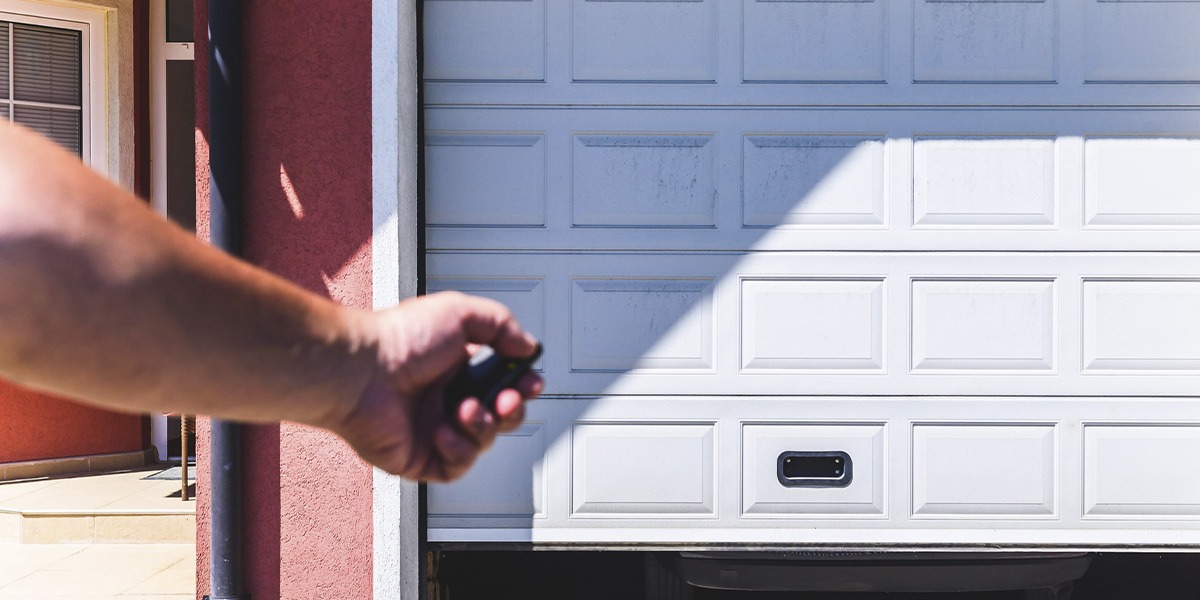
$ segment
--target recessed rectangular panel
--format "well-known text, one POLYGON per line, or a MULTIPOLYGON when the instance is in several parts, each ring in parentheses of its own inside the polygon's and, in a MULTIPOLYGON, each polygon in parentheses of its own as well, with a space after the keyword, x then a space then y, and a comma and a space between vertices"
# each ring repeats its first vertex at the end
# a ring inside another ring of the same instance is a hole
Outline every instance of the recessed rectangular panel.
POLYGON ((886 431, 882 424, 780 424, 745 424, 742 430, 742 509, 743 515, 834 516, 855 516, 880 517, 886 514, 886 431), (779 480, 778 461, 780 455, 788 452, 813 453, 846 453, 853 465, 852 478, 848 485, 837 487, 787 486, 779 480))
POLYGON ((540 226, 545 224, 545 138, 540 134, 472 133, 433 133, 425 135, 427 224, 434 226, 540 226))
POLYGON ((1056 3, 1039 0, 915 0, 914 80, 920 82, 1051 82, 1055 80, 1056 44, 1056 3))
POLYGON ((1086 224, 1096 226, 1200 226, 1200 138, 1162 137, 1158 138, 1111 137, 1094 137, 1085 140, 1085 192, 1086 224))
POLYGON ((712 368, 712 295, 714 282, 710 279, 575 279, 571 291, 571 370, 576 371, 623 371, 635 369, 663 369, 708 370, 712 368))
POLYGON ((884 367, 884 333, 886 329, 884 303, 884 281, 880 279, 865 280, 811 279, 789 280, 750 280, 742 281, 742 369, 803 370, 859 370, 882 371, 884 367))
POLYGON ((1200 428, 1196 426, 1145 426, 1089 425, 1084 428, 1084 517, 1135 518, 1139 517, 1160 518, 1182 517, 1193 518, 1200 516, 1200 428))
POLYGON ((575 136, 573 164, 573 223, 577 226, 673 227, 713 227, 717 192, 716 143, 711 135, 692 135, 590 134, 575 136))
POLYGON ((1056 514, 1057 460, 1055 429, 1052 425, 914 425, 913 430, 913 515, 952 518, 975 518, 983 516, 1050 516, 1056 514))
POLYGON ((978 371, 1052 371, 1055 367, 1055 294, 1053 280, 914 280, 912 286, 912 359, 914 372, 949 370, 978 371))
POLYGON ((983 137, 922 137, 914 140, 914 223, 919 226, 991 226, 1054 225, 1056 210, 1054 140, 1050 138, 1024 137, 1018 138, 983 137))
POLYGON ((493 446, 485 452, 461 479, 445 484, 429 484, 428 489, 428 512, 430 516, 490 516, 503 517, 520 516, 531 517, 543 515, 545 510, 545 490, 542 461, 547 449, 544 424, 527 422, 514 431, 498 435, 493 446))
POLYGON ((1085 371, 1127 370, 1132 371, 1179 371, 1194 372, 1200 369, 1200 280, 1176 280, 1133 279, 1129 280, 1087 280, 1083 286, 1083 350, 1085 371))
POLYGON ((424 77, 428 80, 494 81, 542 81, 545 77, 545 0, 425 0, 424 5, 424 77))
POLYGON ((781 225, 883 225, 885 221, 884 144, 882 139, 843 136, 792 135, 750 135, 745 137, 743 149, 743 225, 750 227, 773 227, 781 225))
POLYGON ((715 424, 637 423, 633 424, 577 424, 572 431, 571 490, 572 516, 596 516, 650 514, 657 517, 676 515, 686 516, 715 515, 715 424))
POLYGON ((572 55, 574 81, 689 82, 712 82, 716 80, 716 17, 718 0, 573 0, 572 55))
POLYGON ((886 78, 886 7, 890 0, 744 0, 743 31, 743 79, 749 82, 883 82, 886 78))
MULTIPOLYGON (((544 283, 542 279, 528 278, 498 279, 494 278, 450 278, 432 277, 427 279, 427 289, 429 293, 452 290, 493 299, 508 307, 524 329, 539 339, 545 339, 545 298, 544 283)), ((535 370, 541 370, 541 360, 535 366, 535 370)))
POLYGON ((1087 2, 1084 77, 1090 82, 1200 82, 1200 46, 1196 42, 1196 32, 1200 30, 1200 3, 1195 0, 1098 0, 1087 2))

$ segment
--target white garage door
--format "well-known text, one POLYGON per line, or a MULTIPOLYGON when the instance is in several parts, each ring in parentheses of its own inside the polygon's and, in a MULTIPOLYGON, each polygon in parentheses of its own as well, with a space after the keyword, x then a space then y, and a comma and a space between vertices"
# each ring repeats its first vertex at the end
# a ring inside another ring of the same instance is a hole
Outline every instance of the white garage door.
POLYGON ((429 290, 458 289, 503 300, 545 342, 548 391, 520 430, 504 438, 461 483, 430 487, 429 540, 611 543, 1123 545, 1200 544, 1200 285, 1200 4, 1185 0, 425 0, 427 282, 429 290))

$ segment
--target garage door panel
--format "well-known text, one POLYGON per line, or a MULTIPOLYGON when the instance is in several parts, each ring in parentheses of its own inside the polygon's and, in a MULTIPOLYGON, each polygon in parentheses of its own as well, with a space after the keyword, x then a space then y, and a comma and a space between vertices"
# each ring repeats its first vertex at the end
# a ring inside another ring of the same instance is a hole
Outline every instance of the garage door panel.
POLYGON ((888 513, 887 432, 886 423, 857 423, 743 422, 741 434, 743 479, 741 493, 741 518, 850 518, 873 519, 886 518, 888 513), (826 453, 832 451, 846 453, 852 468, 851 476, 845 486, 786 486, 781 483, 778 462, 781 455, 795 452, 826 453))
POLYGON ((888 0, 744 0, 743 61, 743 78, 749 82, 884 82, 887 78, 888 0))
POLYGON ((691 516, 715 516, 717 491, 715 462, 716 428, 714 423, 686 423, 658 421, 601 423, 585 421, 574 426, 571 432, 571 516, 596 518, 641 516, 654 517, 691 516))
POLYGON ((914 81, 970 82, 1055 82, 1057 48, 1056 9, 1059 3, 1043 0, 916 0, 914 35, 914 81))
POLYGON ((1200 28, 1200 3, 1193 0, 1090 0, 1087 4, 1085 54, 1086 58, 1084 75, 1087 81, 1136 83, 1153 82, 1175 83, 1200 81, 1200 48, 1196 43, 1196 33, 1200 28))
POLYGON ((543 134, 453 132, 428 134, 425 138, 427 223, 434 226, 543 226, 546 222, 546 146, 543 134))
POLYGON ((1200 77, 1200 51, 1193 42, 1200 19, 1194 0, 843 0, 639 1, 577 0, 547 3, 543 0, 429 0, 426 4, 426 102, 430 105, 804 106, 940 105, 1015 106, 1193 106, 1200 77))
POLYGON ((1054 279, 964 280, 942 279, 921 279, 912 281, 912 373, 961 372, 1006 372, 1053 373, 1057 367, 1057 305, 1054 279))
POLYGON ((479 81, 542 81, 545 77, 546 27, 545 0, 426 0, 424 4, 424 23, 426 50, 424 57, 424 76, 430 80, 479 81))
POLYGON ((1200 136, 1135 137, 1131 136, 1089 136, 1085 141, 1085 193, 1086 227, 1149 227, 1162 228, 1200 226, 1200 136))
POLYGON ((1188 469, 1200 447, 1200 310, 1200 65, 1198 0, 429 0, 425 3, 425 248, 428 290, 455 289, 504 301, 546 346, 539 366, 548 386, 523 429, 502 439, 492 468, 430 494, 429 540, 577 543, 922 545, 1122 547, 1197 543, 1200 479, 1188 469), (785 471, 787 454, 817 452, 846 461, 837 486, 785 471))
POLYGON ((886 320, 885 301, 885 279, 815 278, 769 279, 741 278, 741 368, 743 373, 759 371, 818 371, 883 373, 886 369, 885 353, 886 320))
POLYGON ((1200 249, 1200 212, 1194 199, 1200 192, 1200 133, 1200 110, 818 110, 649 109, 636 111, 593 109, 495 110, 429 109, 428 175, 429 246, 435 248, 618 249, 622 248, 699 249, 1156 250, 1200 249), (654 229, 653 235, 621 229, 654 229))
POLYGON ((716 185, 716 144, 711 135, 587 134, 574 136, 572 167, 572 206, 574 226, 715 227, 716 185))
POLYGON ((513 431, 498 434, 494 444, 460 480, 445 484, 430 484, 428 488, 429 515, 433 518, 445 518, 468 519, 484 517, 491 519, 504 518, 523 520, 528 524, 528 519, 545 517, 546 499, 543 459, 548 443, 545 424, 535 421, 527 421, 513 431))
POLYGON ((1086 519, 1122 519, 1143 520, 1157 518, 1196 520, 1200 515, 1200 480, 1191 474, 1200 455, 1200 426, 1176 424, 1148 425, 1136 423, 1089 423, 1084 429, 1084 514, 1086 519))
POLYGON ((571 50, 573 81, 679 82, 716 80, 717 16, 717 0, 574 0, 571 50))
POLYGON ((1083 308, 1084 372, 1131 372, 1200 373, 1200 283, 1200 279, 1168 279, 1138 278, 1116 279, 1099 278, 1084 280, 1083 308))
POLYGON ((1058 544, 1091 547, 1192 544, 1200 525, 1200 476, 1193 467, 1200 451, 1200 405, 1194 398, 1096 397, 739 396, 548 396, 530 404, 530 425, 501 438, 504 462, 491 462, 490 473, 468 473, 471 496, 451 496, 452 484, 430 494, 429 541, 613 542, 819 544, 1058 544), (844 452, 852 461, 853 477, 846 487, 785 486, 778 478, 778 460, 785 452, 844 452))
POLYGON ((1019 515, 1031 518, 1054 518, 1059 514, 1058 494, 1060 466, 1055 424, 1035 423, 994 425, 990 424, 917 424, 912 427, 913 451, 913 515, 919 518, 942 519, 991 518, 1011 518, 1019 515))
MULTIPOLYGON (((485 277, 463 278, 451 278, 434 276, 427 279, 426 288, 428 293, 435 293, 445 291, 456 291, 488 298, 506 305, 526 330, 540 340, 545 334, 545 284, 542 278, 493 278, 485 277)), ((533 366, 535 371, 542 371, 541 360, 533 366)))
POLYGON ((664 277, 660 278, 573 278, 571 288, 570 356, 572 372, 619 372, 634 371, 713 372, 713 344, 712 297, 714 280, 706 278, 689 279, 664 277))
POLYGON ((768 227, 802 225, 886 226, 885 139, 830 135, 776 135, 745 135, 743 152, 742 221, 744 227, 768 227))
POLYGON ((1055 161, 1055 139, 1051 136, 1026 135, 1019 137, 956 136, 952 137, 920 137, 914 140, 914 224, 919 227, 956 226, 1054 226, 1057 221, 1058 192, 1056 181, 1058 166, 1055 161))
MULTIPOLYGON (((647 394, 660 390, 707 394, 1045 394, 1189 394, 1200 382, 1200 324, 1193 309, 1200 295, 1193 255, 1186 253, 619 253, 488 253, 433 253, 429 255, 429 270, 440 275, 439 286, 500 287, 485 281, 542 282, 541 313, 521 316, 542 325, 547 354, 543 360, 550 394, 647 394)), ((513 292, 509 298, 524 312, 532 312, 529 292, 513 292)))

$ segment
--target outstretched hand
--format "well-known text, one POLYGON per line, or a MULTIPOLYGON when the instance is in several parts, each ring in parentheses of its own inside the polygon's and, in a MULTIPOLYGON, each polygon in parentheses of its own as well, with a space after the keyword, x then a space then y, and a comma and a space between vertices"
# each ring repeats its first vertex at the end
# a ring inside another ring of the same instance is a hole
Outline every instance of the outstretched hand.
POLYGON ((494 414, 476 398, 467 398, 453 415, 445 415, 442 402, 445 387, 479 344, 489 345, 500 355, 522 358, 532 355, 538 342, 524 331, 508 309, 491 300, 450 291, 401 302, 396 308, 374 314, 378 339, 378 361, 376 370, 358 401, 342 422, 330 425, 366 460, 392 474, 425 481, 450 481, 462 475, 482 452, 492 445, 498 433, 514 430, 525 417, 524 403, 542 392, 542 379, 530 373, 518 381, 516 389, 506 389, 497 396, 494 414))
POLYGON ((530 358, 537 345, 501 303, 453 292, 407 300, 391 310, 373 313, 340 306, 272 274, 229 257, 164 219, 136 197, 101 177, 47 139, 17 125, 0 121, 0 350, 0 374, 24 384, 105 407, 137 412, 183 412, 248 422, 293 421, 327 428, 343 436, 364 459, 396 475, 440 482, 459 477, 501 432, 513 430, 524 417, 524 402, 541 393, 542 380, 530 374, 498 395, 493 412, 469 397, 449 416, 443 407, 443 389, 480 343, 490 345, 502 356, 530 358))

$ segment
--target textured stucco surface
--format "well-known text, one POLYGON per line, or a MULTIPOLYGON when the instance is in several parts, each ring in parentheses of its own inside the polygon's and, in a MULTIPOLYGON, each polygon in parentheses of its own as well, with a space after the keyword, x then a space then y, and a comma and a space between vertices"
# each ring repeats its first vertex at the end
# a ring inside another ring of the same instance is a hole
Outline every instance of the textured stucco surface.
MULTIPOLYGON (((142 420, 139 416, 109 412, 27 390, 0 379, 0 462, 7 462, 142 450, 142 420)), ((132 191, 134 179, 134 140, 133 0, 89 0, 77 2, 46 1, 39 4, 79 8, 98 7, 106 9, 105 56, 108 136, 110 165, 94 165, 101 172, 115 175, 121 185, 132 191)))
POLYGON ((135 132, 134 25, 133 7, 135 0, 87 0, 79 3, 112 9, 108 12, 107 29, 106 95, 108 100, 107 115, 109 134, 109 173, 117 172, 117 181, 126 189, 133 190, 135 179, 134 144, 135 132))
MULTIPOLYGON (((371 203, 370 4, 274 0, 244 4, 245 220, 247 259, 322 295, 356 307, 371 308, 371 203)), ((246 429, 246 523, 247 591, 257 598, 370 598, 372 579, 372 473, 341 440, 327 433, 287 423, 246 429)), ((197 89, 198 231, 202 238, 208 235, 207 47, 198 36, 196 73, 197 89)), ((198 493, 198 595, 208 591, 208 555, 207 423, 200 424, 200 482, 198 493)), ((198 34, 205 31, 206 2, 196 2, 198 34)))
POLYGON ((142 418, 138 415, 109 412, 22 388, 0 379, 0 463, 142 450, 142 418))

